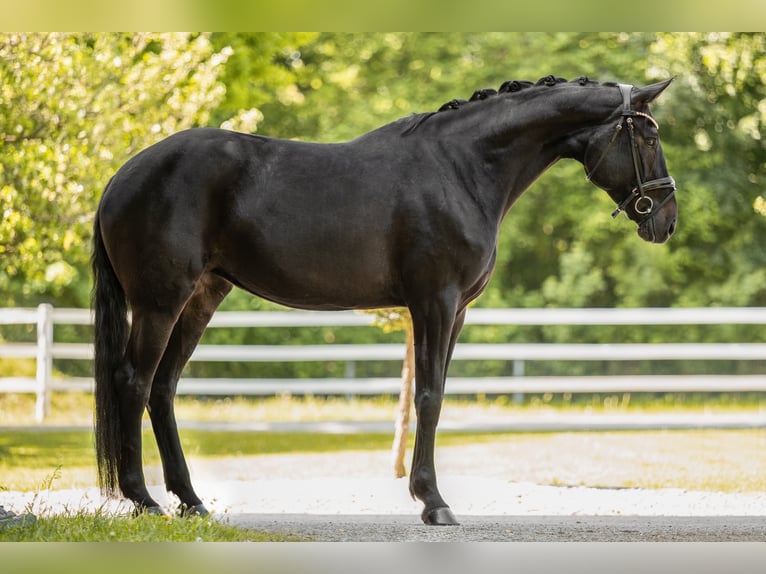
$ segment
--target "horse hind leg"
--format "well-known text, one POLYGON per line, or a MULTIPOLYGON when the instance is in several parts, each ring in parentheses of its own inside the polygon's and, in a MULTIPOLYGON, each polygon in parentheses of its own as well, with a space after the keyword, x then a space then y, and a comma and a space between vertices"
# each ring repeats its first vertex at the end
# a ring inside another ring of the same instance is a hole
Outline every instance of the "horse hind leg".
POLYGON ((117 474, 119 487, 124 496, 133 501, 138 512, 144 511, 156 514, 164 514, 160 506, 150 495, 147 489, 142 466, 142 418, 150 396, 152 380, 176 321, 178 311, 160 310, 156 308, 146 308, 133 305, 133 316, 126 356, 122 366, 118 371, 115 378, 115 391, 118 404, 118 415, 120 423, 119 455, 117 461, 117 474))
POLYGON ((194 490, 178 433, 173 404, 179 378, 216 309, 233 287, 229 282, 217 276, 208 274, 201 278, 176 323, 151 385, 148 408, 153 430, 161 457, 166 488, 178 496, 181 503, 179 510, 184 515, 207 515, 208 511, 194 490))

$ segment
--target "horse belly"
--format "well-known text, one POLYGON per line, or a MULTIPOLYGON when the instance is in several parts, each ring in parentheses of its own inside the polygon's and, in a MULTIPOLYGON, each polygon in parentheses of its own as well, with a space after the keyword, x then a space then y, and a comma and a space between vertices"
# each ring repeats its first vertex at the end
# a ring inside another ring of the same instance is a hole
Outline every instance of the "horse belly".
POLYGON ((324 227, 292 222, 294 224, 250 226, 246 238, 230 243, 220 262, 222 274, 244 289, 267 299, 292 307, 312 309, 351 309, 383 307, 402 304, 389 246, 381 234, 376 234, 374 226, 368 226, 363 233, 351 233, 347 226, 340 225, 332 231, 324 227))

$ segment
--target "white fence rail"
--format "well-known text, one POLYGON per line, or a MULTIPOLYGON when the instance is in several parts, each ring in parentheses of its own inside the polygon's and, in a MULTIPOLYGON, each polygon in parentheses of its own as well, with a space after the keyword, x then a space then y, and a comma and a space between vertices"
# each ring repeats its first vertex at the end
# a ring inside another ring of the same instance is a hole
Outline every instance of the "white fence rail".
MULTIPOLYGON (((474 344, 457 344, 453 360, 503 360, 516 362, 515 375, 523 375, 523 361, 532 360, 604 361, 661 360, 722 360, 749 361, 766 359, 766 343, 635 343, 631 344, 513 343, 474 344)), ((0 358, 36 359, 36 377, 0 377, 0 392, 36 393, 36 419, 41 422, 48 412, 51 391, 93 391, 92 378, 58 378, 53 376, 54 359, 92 360, 93 349, 91 344, 54 342, 54 325, 91 325, 91 311, 82 309, 56 309, 44 303, 35 309, 0 309, 0 325, 18 324, 37 325, 37 343, 0 343, 0 358)), ((451 377, 446 390, 452 394, 569 392, 717 392, 766 391, 765 375, 689 375, 509 377, 451 377)), ((465 325, 677 325, 766 324, 766 308, 669 308, 665 309, 469 309, 465 325)), ((178 394, 230 395, 234 394, 271 395, 279 393, 361 395, 397 394, 400 386, 399 378, 350 378, 288 379, 181 379, 178 394)), ((250 362, 403 360, 404 344, 322 344, 318 345, 199 345, 191 361, 245 361, 250 362)), ((269 312, 217 312, 209 327, 251 328, 256 327, 369 326, 373 320, 371 316, 352 312, 273 311, 269 312)))

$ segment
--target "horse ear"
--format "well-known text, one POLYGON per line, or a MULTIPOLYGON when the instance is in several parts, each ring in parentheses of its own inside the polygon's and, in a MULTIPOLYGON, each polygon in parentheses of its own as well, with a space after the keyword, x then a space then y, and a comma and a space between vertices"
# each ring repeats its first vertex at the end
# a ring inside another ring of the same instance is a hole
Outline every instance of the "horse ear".
POLYGON ((647 104, 655 100, 670 84, 674 78, 671 78, 667 80, 636 89, 632 97, 632 102, 635 104, 647 104))

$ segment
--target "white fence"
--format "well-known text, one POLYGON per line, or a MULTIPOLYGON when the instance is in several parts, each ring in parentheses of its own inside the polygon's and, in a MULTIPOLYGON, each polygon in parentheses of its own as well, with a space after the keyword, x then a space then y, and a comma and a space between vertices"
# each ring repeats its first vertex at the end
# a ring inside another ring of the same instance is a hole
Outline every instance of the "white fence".
MULTIPOLYGON (((515 362, 514 377, 449 377, 446 392, 452 394, 626 392, 729 392, 766 391, 766 375, 651 375, 629 376, 523 376, 523 360, 610 361, 649 360, 724 360, 749 361, 766 359, 766 343, 635 343, 631 344, 549 343, 520 344, 499 342, 490 344, 458 343, 454 355, 454 361, 506 360, 515 362)), ((93 391, 92 378, 59 378, 53 376, 53 359, 92 360, 93 348, 91 344, 55 342, 54 325, 91 325, 91 311, 80 309, 57 309, 45 304, 35 309, 0 309, 0 325, 19 324, 37 325, 37 343, 0 343, 0 358, 36 359, 36 377, 0 377, 0 392, 36 393, 36 420, 42 421, 48 411, 51 391, 93 391)), ((469 309, 465 325, 679 325, 766 324, 766 308, 712 308, 600 309, 469 309)), ((348 378, 293 379, 181 379, 178 394, 230 395, 316 394, 361 395, 397 394, 400 386, 399 378, 348 378)), ((254 362, 309 361, 348 361, 403 360, 404 344, 321 344, 317 345, 199 345, 191 361, 254 362)), ((369 326, 373 320, 370 315, 348 312, 273 311, 269 312, 217 312, 209 327, 253 328, 258 327, 369 326)))

